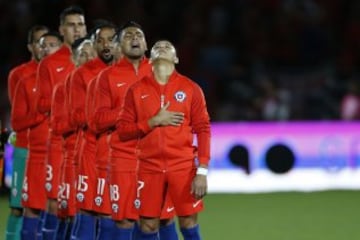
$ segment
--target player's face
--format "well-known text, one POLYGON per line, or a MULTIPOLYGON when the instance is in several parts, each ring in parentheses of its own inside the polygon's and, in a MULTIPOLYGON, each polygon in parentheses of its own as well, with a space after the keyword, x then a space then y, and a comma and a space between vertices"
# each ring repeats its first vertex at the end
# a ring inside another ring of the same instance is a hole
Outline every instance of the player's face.
POLYGON ((33 42, 29 44, 28 43, 28 48, 30 52, 31 52, 33 57, 36 61, 40 61, 42 58, 42 50, 40 46, 39 41, 42 35, 48 32, 47 30, 40 30, 33 33, 33 42))
POLYGON ((113 42, 114 50, 114 60, 117 61, 121 59, 123 55, 121 49, 120 43, 118 42, 113 42))
POLYGON ((61 48, 62 43, 61 42, 57 37, 53 36, 44 36, 46 37, 42 37, 39 42, 42 50, 43 57, 45 57, 54 53, 61 48))
POLYGON ((155 43, 151 50, 151 56, 150 58, 152 62, 153 62, 160 59, 166 60, 173 63, 178 63, 178 59, 176 53, 175 47, 168 41, 163 40, 155 43))
POLYGON ((84 16, 79 14, 72 14, 66 16, 63 23, 60 25, 59 30, 60 34, 64 36, 64 42, 70 45, 77 39, 85 36, 87 32, 86 33, 86 28, 84 16))
POLYGON ((146 49, 147 51, 147 46, 144 34, 142 30, 138 28, 134 27, 128 27, 123 30, 121 35, 121 39, 120 41, 122 54, 127 57, 131 59, 138 59, 144 56, 146 49))
POLYGON ((109 63, 113 61, 114 55, 114 48, 113 43, 112 41, 115 34, 115 29, 109 28, 102 28, 97 31, 95 41, 95 47, 97 54, 105 63, 109 63))
POLYGON ((81 44, 77 50, 77 56, 75 59, 75 64, 78 66, 80 66, 85 63, 93 59, 97 56, 93 46, 91 43, 87 42, 88 43, 81 44))

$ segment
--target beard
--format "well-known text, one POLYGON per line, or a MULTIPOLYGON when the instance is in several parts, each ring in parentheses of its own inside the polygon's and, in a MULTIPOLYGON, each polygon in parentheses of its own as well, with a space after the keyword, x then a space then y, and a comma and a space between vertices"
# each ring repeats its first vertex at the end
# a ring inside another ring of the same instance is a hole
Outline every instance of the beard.
POLYGON ((114 58, 114 56, 113 55, 106 57, 104 55, 100 55, 99 57, 104 63, 108 64, 112 62, 114 58))

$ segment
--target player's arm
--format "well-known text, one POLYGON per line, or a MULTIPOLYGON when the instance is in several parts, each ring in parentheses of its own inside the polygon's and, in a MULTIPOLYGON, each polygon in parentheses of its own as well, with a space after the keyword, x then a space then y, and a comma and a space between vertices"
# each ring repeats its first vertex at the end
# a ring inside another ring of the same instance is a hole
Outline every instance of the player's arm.
POLYGON ((10 104, 13 104, 13 99, 15 92, 16 86, 17 84, 19 79, 18 68, 14 68, 16 69, 11 70, 8 77, 8 95, 10 104))
POLYGON ((85 109, 86 87, 83 78, 81 74, 79 74, 79 71, 75 71, 73 75, 70 80, 70 85, 69 90, 70 94, 69 97, 70 117, 71 121, 75 126, 82 127, 86 124, 85 109))
POLYGON ((94 115, 93 119, 95 126, 97 132, 102 132, 111 129, 115 127, 117 123, 121 106, 115 107, 113 105, 111 90, 111 85, 110 87, 109 81, 106 74, 101 73, 96 81, 96 87, 94 105, 94 115))
POLYGON ((68 115, 65 98, 65 86, 63 85, 59 85, 55 87, 52 100, 52 103, 50 119, 50 126, 54 133, 58 135, 62 135, 72 130, 68 121, 68 117, 65 115, 68 115))
POLYGON ((87 125, 91 131, 95 132, 96 133, 101 133, 97 131, 97 128, 94 119, 94 98, 95 94, 96 78, 92 80, 91 80, 89 84, 88 84, 86 96, 85 107, 85 112, 87 125))
POLYGON ((209 115, 207 111, 206 103, 204 95, 202 91, 198 85, 195 85, 194 89, 193 94, 191 109, 191 123, 194 134, 196 134, 198 145, 198 159, 201 166, 207 167, 210 157, 210 139, 211 135, 210 130, 210 122, 209 115))
POLYGON ((170 101, 163 106, 162 106, 156 114, 150 118, 141 121, 137 121, 137 117, 136 110, 134 93, 132 89, 130 88, 126 95, 124 105, 122 110, 120 116, 119 124, 117 126, 117 130, 119 134, 120 139, 123 141, 132 140, 130 139, 140 138, 152 131, 154 128, 164 126, 179 126, 183 123, 184 117, 184 113, 180 112, 169 111, 167 110, 170 105, 170 101))
POLYGON ((121 109, 119 120, 117 126, 117 130, 119 137, 121 141, 127 141, 133 139, 140 138, 152 130, 152 129, 149 125, 147 120, 137 124, 137 116, 135 104, 133 94, 131 87, 127 92, 122 110, 121 109))
POLYGON ((31 109, 30 105, 32 101, 29 98, 26 91, 26 87, 21 80, 17 85, 14 96, 12 109, 11 114, 11 120, 12 128, 16 131, 20 131, 25 130, 45 120, 44 116, 31 111, 31 109))
POLYGON ((37 109, 40 113, 48 115, 50 113, 51 107, 52 87, 52 83, 51 74, 47 65, 43 63, 45 62, 40 62, 37 73, 36 84, 36 88, 38 92, 37 109))
POLYGON ((210 121, 209 116, 207 110, 205 98, 203 93, 199 86, 195 84, 194 88, 191 109, 191 123, 193 131, 196 135, 198 144, 198 151, 197 155, 199 164, 197 170, 195 178, 193 179, 191 191, 197 199, 200 199, 206 195, 207 191, 207 179, 208 165, 210 158, 210 121))

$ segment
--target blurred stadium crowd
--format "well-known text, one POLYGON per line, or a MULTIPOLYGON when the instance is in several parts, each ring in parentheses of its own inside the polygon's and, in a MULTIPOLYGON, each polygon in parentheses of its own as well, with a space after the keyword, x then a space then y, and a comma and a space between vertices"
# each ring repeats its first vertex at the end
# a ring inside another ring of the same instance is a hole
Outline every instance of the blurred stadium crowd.
POLYGON ((59 12, 68 5, 77 4, 85 9, 89 29, 93 20, 100 18, 110 20, 119 25, 128 19, 134 19, 143 25, 150 45, 160 38, 166 38, 175 43, 181 61, 178 67, 179 71, 191 77, 201 85, 206 95, 211 116, 213 121, 296 120, 317 120, 360 119, 359 81, 360 45, 360 1, 356 0, 196 0, 151 0, 124 1, 116 0, 14 0, 0 2, 0 45, 1 119, 6 122, 10 111, 7 96, 7 74, 12 67, 28 59, 29 55, 26 49, 26 33, 33 24, 44 24, 56 30, 59 12))

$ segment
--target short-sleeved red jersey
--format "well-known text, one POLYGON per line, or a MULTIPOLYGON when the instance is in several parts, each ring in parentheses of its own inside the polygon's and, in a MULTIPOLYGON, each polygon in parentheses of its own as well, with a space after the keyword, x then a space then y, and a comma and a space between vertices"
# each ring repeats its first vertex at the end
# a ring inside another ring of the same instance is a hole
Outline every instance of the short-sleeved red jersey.
POLYGON ((171 170, 175 170, 192 167, 196 167, 194 159, 197 158, 200 164, 208 164, 210 157, 210 122, 205 100, 202 90, 197 84, 186 77, 174 71, 171 75, 166 85, 162 86, 158 84, 153 75, 149 75, 133 85, 127 93, 124 106, 117 129, 119 135, 122 140, 135 139, 139 139, 139 148, 138 155, 140 162, 140 169, 161 172, 171 170), (170 104, 167 110, 180 112, 184 113, 184 122, 179 126, 162 126, 151 129, 148 124, 149 119, 156 115, 160 107, 170 101, 170 104), (197 148, 194 144, 194 135, 197 135, 197 148))

